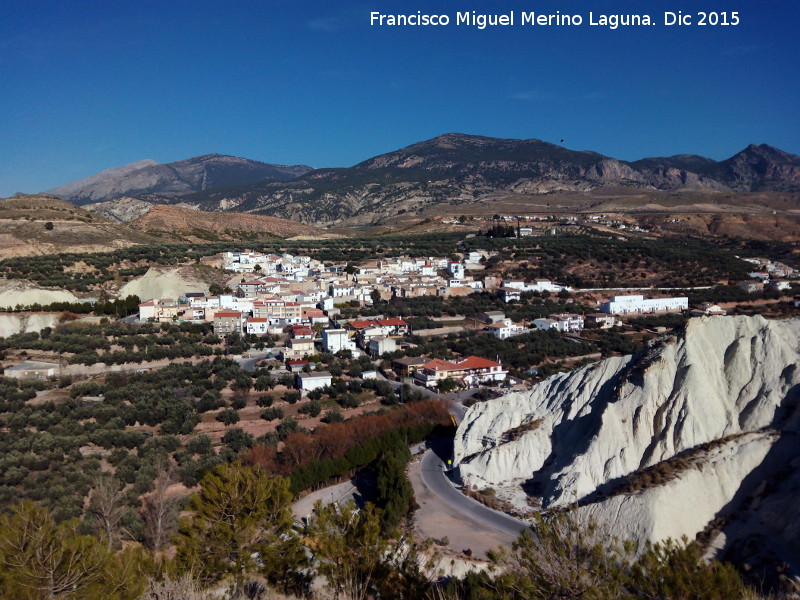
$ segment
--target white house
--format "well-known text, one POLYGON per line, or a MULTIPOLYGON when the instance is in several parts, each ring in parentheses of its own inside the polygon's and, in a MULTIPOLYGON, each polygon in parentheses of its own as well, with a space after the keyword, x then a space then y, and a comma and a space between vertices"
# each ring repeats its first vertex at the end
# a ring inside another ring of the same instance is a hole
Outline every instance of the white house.
POLYGON ((330 386, 332 382, 332 377, 330 372, 324 371, 308 373, 300 373, 296 374, 296 380, 298 389, 305 392, 330 386))
POLYGON ((791 285, 790 281, 778 280, 771 280, 767 285, 768 288, 775 291, 782 291, 790 289, 791 285))
POLYGON ((376 357, 389 352, 393 352, 397 350, 397 345, 395 339, 390 337, 381 337, 370 339, 367 345, 368 350, 371 356, 376 357))
POLYGON ((248 334, 263 335, 268 333, 269 325, 269 318, 256 318, 252 317, 247 319, 245 327, 248 334))
POLYGON ((559 326, 558 321, 552 320, 554 319, 534 319, 533 323, 536 329, 546 331, 552 329, 558 330, 559 326))
POLYGON ((17 379, 46 379, 60 374, 61 368, 60 364, 29 360, 12 367, 6 368, 2 374, 6 377, 17 379))
POLYGON ((549 315, 549 319, 555 321, 557 324, 557 329, 562 332, 570 332, 581 331, 584 327, 584 318, 582 315, 562 313, 560 314, 549 315))
POLYGON ((521 292, 519 289, 511 287, 501 287, 497 289, 497 293, 501 300, 506 303, 514 301, 520 301, 521 297, 521 292))
POLYGON ((556 293, 568 288, 564 286, 552 283, 550 280, 542 279, 538 279, 531 283, 515 280, 503 280, 503 287, 516 289, 522 292, 530 291, 537 292, 546 292, 556 293))
POLYGON ((529 332, 528 329, 521 325, 513 323, 510 319, 505 319, 504 321, 490 325, 483 330, 493 335, 499 339, 506 339, 529 332))
POLYGON ((625 296, 615 296, 609 301, 603 304, 600 309, 602 313, 617 314, 646 313, 660 311, 673 311, 688 310, 688 297, 660 298, 646 299, 641 295, 627 295, 625 296))
POLYGON ((456 279, 463 279, 465 276, 465 266, 461 263, 452 261, 448 263, 447 270, 452 277, 456 279))
POLYGON ((614 327, 616 323, 616 320, 614 316, 609 314, 603 313, 595 313, 586 316, 586 321, 593 324, 597 324, 600 329, 608 329, 614 327))
POLYGON ((420 275, 425 276, 436 276, 436 269, 433 265, 429 264, 425 264, 420 267, 419 270, 420 275))
POLYGON ((478 251, 471 251, 466 254, 464 259, 464 263, 469 264, 479 264, 482 258, 483 258, 482 254, 478 251))
POLYGON ((354 287, 350 285, 339 285, 331 284, 328 291, 329 295, 333 298, 339 298, 351 296, 355 295, 356 291, 354 287))
POLYGON ((342 350, 355 350, 356 348, 355 342, 349 338, 348 333, 345 329, 328 329, 322 331, 322 336, 323 350, 334 354, 342 350))

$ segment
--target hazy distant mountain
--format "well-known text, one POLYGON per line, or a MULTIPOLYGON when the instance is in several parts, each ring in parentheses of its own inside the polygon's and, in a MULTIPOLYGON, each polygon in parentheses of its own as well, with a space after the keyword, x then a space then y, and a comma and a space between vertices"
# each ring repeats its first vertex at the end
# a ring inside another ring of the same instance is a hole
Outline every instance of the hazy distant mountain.
POLYGON ((172 197, 210 189, 251 184, 265 180, 286 181, 310 171, 311 167, 300 165, 289 166, 277 165, 231 156, 209 154, 163 165, 151 160, 145 160, 110 169, 83 179, 54 188, 46 193, 79 205, 116 199, 125 196, 134 196, 144 194, 154 194, 164 197, 172 197))
POLYGON ((369 224, 402 212, 413 212, 437 203, 473 203, 503 195, 530 196, 560 192, 582 192, 606 186, 672 191, 707 190, 761 191, 765 189, 800 190, 796 167, 800 158, 765 146, 752 146, 728 160, 720 162, 692 154, 625 162, 590 151, 575 151, 538 140, 500 139, 460 134, 446 134, 365 161, 349 168, 313 170, 289 182, 262 182, 242 187, 208 191, 182 196, 179 201, 210 211, 220 210, 264 213, 320 225, 340 223, 351 225, 369 224))

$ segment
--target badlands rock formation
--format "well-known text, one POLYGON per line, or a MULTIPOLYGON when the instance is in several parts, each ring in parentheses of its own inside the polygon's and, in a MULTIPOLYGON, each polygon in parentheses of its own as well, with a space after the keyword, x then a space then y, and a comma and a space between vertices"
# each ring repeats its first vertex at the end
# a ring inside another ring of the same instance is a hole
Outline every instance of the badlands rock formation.
POLYGON ((17 306, 26 306, 35 304, 46 305, 59 302, 75 302, 79 299, 69 291, 58 289, 46 289, 26 280, 0 280, 0 308, 13 308, 17 306))
POLYGON ((20 333, 39 332, 48 327, 52 328, 58 325, 60 313, 40 313, 4 314, 0 314, 0 338, 6 337, 20 333))
POLYGON ((137 295, 142 301, 153 299, 168 298, 172 299, 180 297, 187 292, 202 292, 209 295, 209 284, 201 280, 191 268, 181 267, 170 267, 157 266, 149 268, 143 276, 133 279, 122 287, 117 295, 120 299, 132 295, 137 295))
POLYGON ((800 554, 798 538, 797 469, 800 464, 800 446, 797 435, 800 418, 800 319, 769 321, 761 317, 706 317, 690 320, 683 335, 657 339, 643 355, 608 359, 569 373, 553 376, 526 392, 471 406, 457 432, 454 447, 457 474, 465 484, 495 488, 515 497, 520 506, 530 499, 548 509, 578 503, 578 514, 606 523, 612 535, 651 541, 694 536, 714 522, 715 545, 731 549, 752 542, 752 533, 771 525, 769 536, 761 535, 762 547, 780 548, 781 559, 795 565, 800 554), (759 506, 768 507, 774 519, 759 512, 759 506))

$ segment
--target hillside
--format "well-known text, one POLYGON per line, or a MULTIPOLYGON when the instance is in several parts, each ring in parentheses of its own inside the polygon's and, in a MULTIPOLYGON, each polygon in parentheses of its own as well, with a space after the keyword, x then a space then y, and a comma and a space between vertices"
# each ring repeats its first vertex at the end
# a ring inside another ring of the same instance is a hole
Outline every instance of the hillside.
POLYGON ((598 190, 634 190, 646 196, 645 204, 663 201, 674 204, 674 194, 694 193, 716 198, 720 193, 727 204, 750 205, 750 200, 737 195, 754 191, 800 192, 800 179, 796 171, 800 158, 766 146, 750 147, 723 163, 692 155, 649 159, 628 163, 593 152, 573 150, 538 140, 500 139, 459 134, 447 134, 372 158, 349 168, 313 170, 289 182, 263 182, 247 186, 189 194, 173 200, 193 205, 205 210, 221 210, 262 213, 322 225, 360 226, 382 224, 398 215, 435 211, 450 213, 473 208, 484 213, 491 211, 496 203, 517 203, 523 212, 538 210, 567 196, 571 205, 587 204, 585 195, 598 190))
POLYGON ((176 162, 160 164, 152 160, 145 160, 110 169, 83 179, 60 186, 45 193, 80 205, 142 194, 154 194, 164 197, 172 197, 200 191, 231 186, 240 186, 266 180, 285 181, 309 171, 310 167, 299 165, 289 166, 275 165, 237 157, 214 154, 209 154, 176 162))
POLYGON ((155 205, 148 212, 128 223, 131 228, 154 236, 165 237, 173 241, 215 241, 245 239, 261 239, 273 236, 285 238, 299 236, 317 237, 330 236, 326 231, 302 223, 267 216, 238 213, 211 213, 193 209, 162 205, 155 205))
POLYGON ((800 432, 800 347, 800 319, 770 322, 761 317, 715 317, 690 320, 682 336, 657 340, 644 355, 608 359, 569 373, 553 376, 526 392, 471 406, 455 437, 454 462, 459 477, 467 486, 494 487, 524 509, 531 501, 549 509, 578 503, 578 515, 598 519, 617 537, 655 541, 705 533, 733 559, 741 549, 749 548, 748 562, 786 560, 796 575, 800 566, 800 545, 795 531, 800 518, 795 498, 800 485, 796 467, 800 460, 797 437, 800 432))
POLYGON ((64 201, 43 195, 32 195, 0 200, 0 258, 69 252, 96 252, 122 248, 137 244, 154 243, 157 239, 145 233, 114 222, 64 201))

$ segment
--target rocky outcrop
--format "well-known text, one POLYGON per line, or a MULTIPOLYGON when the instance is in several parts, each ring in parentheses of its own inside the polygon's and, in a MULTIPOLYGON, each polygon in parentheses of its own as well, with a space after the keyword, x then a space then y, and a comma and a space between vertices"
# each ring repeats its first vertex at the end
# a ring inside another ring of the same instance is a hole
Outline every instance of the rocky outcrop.
POLYGON ((149 202, 129 197, 123 197, 113 200, 83 205, 84 209, 103 216, 112 221, 122 223, 126 223, 140 217, 145 214, 153 208, 153 204, 149 202))
MULTIPOLYGON (((454 445, 456 472, 465 485, 488 486, 518 494, 521 488, 548 509, 579 503, 579 514, 603 520, 617 536, 656 540, 696 535, 713 519, 735 520, 737 511, 762 483, 793 460, 800 462, 800 445, 786 443, 798 435, 800 395, 800 319, 770 321, 760 317, 706 317, 690 320, 683 335, 658 339, 641 356, 608 359, 572 372, 551 377, 526 392, 471 406, 458 429, 454 445)), ((767 505, 781 505, 781 490, 776 487, 767 505)))

